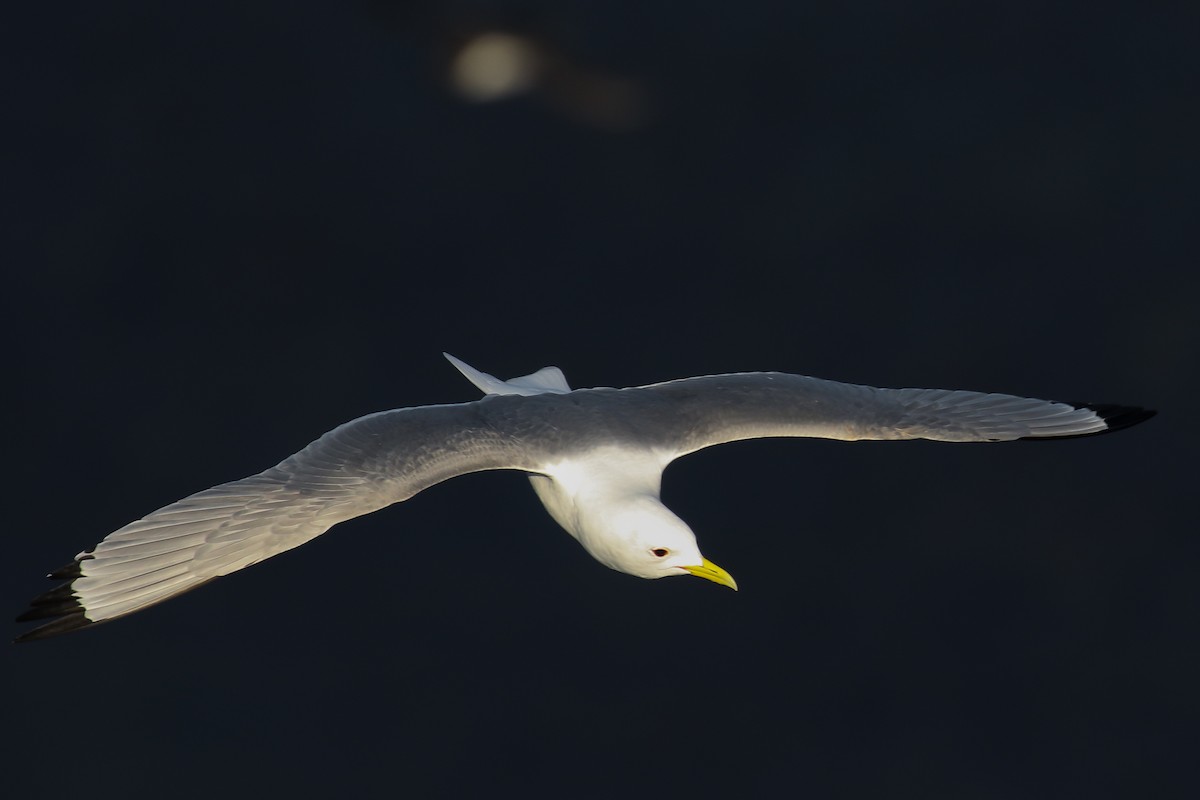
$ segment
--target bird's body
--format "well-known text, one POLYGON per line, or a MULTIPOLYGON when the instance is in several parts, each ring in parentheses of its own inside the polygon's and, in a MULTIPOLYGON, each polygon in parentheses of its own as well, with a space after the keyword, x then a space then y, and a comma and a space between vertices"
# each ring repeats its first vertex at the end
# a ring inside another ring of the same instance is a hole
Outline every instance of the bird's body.
POLYGON ((335 524, 402 501, 439 482, 466 473, 498 469, 524 470, 550 515, 603 565, 648 579, 690 573, 736 588, 729 574, 702 557, 691 529, 658 500, 662 471, 675 458, 721 442, 772 436, 815 437, 848 440, 921 438, 955 442, 1070 437, 1102 433, 1142 421, 1154 412, 1122 406, 1088 406, 965 391, 875 388, 780 373, 746 373, 698 377, 633 388, 572 390, 554 367, 504 382, 447 356, 487 396, 474 402, 406 408, 369 415, 339 426, 267 471, 194 494, 117 530, 52 577, 70 581, 37 599, 21 619, 55 619, 19 638, 40 638, 123 616, 307 542, 335 524))

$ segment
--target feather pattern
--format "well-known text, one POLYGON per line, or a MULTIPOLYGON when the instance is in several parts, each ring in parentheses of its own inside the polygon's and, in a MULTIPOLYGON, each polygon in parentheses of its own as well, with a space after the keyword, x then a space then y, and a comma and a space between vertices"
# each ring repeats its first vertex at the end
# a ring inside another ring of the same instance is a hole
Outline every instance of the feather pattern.
POLYGON ((570 390, 560 371, 551 367, 506 383, 450 357, 462 372, 489 396, 471 403, 419 407, 375 413, 341 425, 267 471, 193 494, 118 529, 49 577, 69 581, 37 598, 19 620, 52 620, 17 640, 41 638, 124 616, 310 541, 338 523, 396 503, 450 477, 483 470, 514 469, 529 472, 546 507, 575 536, 580 509, 571 482, 617 480, 638 472, 645 492, 657 497, 662 468, 674 458, 723 442, 762 437, 816 437, 847 440, 928 439, 955 443, 1090 436, 1139 423, 1155 413, 1135 407, 1064 403, 960 390, 884 389, 780 373, 747 373, 690 378, 634 388, 570 390))

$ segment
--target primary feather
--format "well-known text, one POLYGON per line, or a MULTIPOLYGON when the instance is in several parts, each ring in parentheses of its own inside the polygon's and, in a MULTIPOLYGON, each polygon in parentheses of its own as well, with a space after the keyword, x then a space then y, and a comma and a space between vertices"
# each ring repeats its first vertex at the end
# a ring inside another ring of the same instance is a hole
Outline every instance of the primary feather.
POLYGON ((52 620, 17 640, 41 638, 124 616, 305 543, 340 522, 378 510, 453 476, 485 470, 516 469, 530 474, 539 497, 555 519, 605 565, 646 578, 689 572, 732 585, 732 578, 699 555, 691 530, 657 500, 662 469, 674 458, 723 442, 760 437, 815 437, 848 440, 927 439, 956 442, 1075 437, 1103 433, 1143 421, 1155 413, 1137 407, 1073 404, 967 391, 877 388, 780 373, 750 373, 696 377, 634 388, 571 390, 557 367, 505 382, 447 356, 488 397, 469 403, 418 407, 375 413, 341 425, 267 471, 193 494, 120 528, 51 576, 69 582, 35 599, 19 620, 52 620))

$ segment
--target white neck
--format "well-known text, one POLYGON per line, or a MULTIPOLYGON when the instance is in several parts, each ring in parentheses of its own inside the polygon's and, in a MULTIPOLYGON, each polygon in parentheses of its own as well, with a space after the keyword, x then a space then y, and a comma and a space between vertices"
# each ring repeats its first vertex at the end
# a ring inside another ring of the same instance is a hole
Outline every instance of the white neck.
POLYGON ((619 568, 617 554, 622 541, 612 528, 614 511, 632 506, 646 507, 649 503, 674 517, 658 500, 662 473, 670 458, 648 458, 644 451, 635 454, 616 448, 607 448, 588 453, 585 457, 562 461, 546 470, 547 475, 530 476, 531 484, 550 515, 598 560, 610 567, 619 568))

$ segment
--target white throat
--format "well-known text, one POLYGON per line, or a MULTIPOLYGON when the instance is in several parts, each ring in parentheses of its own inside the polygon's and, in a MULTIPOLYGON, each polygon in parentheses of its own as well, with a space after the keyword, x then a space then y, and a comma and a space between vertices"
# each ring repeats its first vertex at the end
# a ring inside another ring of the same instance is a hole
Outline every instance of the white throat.
MULTIPOLYGON (((671 460, 672 454, 611 446, 554 463, 542 465, 539 474, 530 476, 530 482, 549 514, 597 560, 613 569, 649 578, 682 573, 685 565, 698 565, 703 561, 689 527, 659 501, 662 471, 671 460)), ((549 366, 529 375, 504 381, 474 368, 449 354, 445 354, 458 370, 484 393, 509 395, 564 394, 572 391, 560 370, 549 366)))
POLYGON ((547 466, 545 475, 530 476, 530 482, 549 514, 595 558, 606 566, 623 571, 629 571, 626 557, 638 532, 649 526, 659 527, 676 525, 691 535, 685 525, 659 502, 662 472, 670 459, 645 451, 626 451, 619 448, 605 448, 582 457, 547 466))

